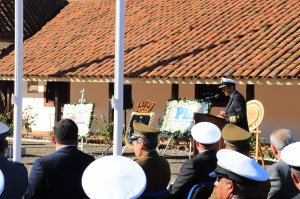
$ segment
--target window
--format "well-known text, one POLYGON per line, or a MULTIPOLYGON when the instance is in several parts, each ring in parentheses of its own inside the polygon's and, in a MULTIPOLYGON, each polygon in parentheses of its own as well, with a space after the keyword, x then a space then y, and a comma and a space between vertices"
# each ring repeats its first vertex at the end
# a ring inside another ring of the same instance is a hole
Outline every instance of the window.
POLYGON ((47 82, 47 85, 45 85, 44 90, 44 106, 54 106, 55 100, 56 96, 59 101, 60 99, 60 104, 63 105, 70 102, 70 83, 68 82, 47 82))
POLYGON ((30 93, 38 93, 38 82, 36 81, 29 81, 27 85, 28 85, 28 87, 27 92, 30 93))

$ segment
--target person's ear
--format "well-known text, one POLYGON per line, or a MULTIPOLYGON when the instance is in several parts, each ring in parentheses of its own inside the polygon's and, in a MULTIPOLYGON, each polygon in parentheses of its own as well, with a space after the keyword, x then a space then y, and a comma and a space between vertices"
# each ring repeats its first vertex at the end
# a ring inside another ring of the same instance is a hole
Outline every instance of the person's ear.
POLYGON ((54 136, 52 134, 51 138, 54 145, 56 145, 56 141, 54 136))
POLYGON ((226 188, 229 193, 233 193, 235 188, 235 185, 233 181, 231 180, 227 180, 227 184, 226 188))
POLYGON ((271 148, 275 156, 277 156, 279 153, 275 147, 271 144, 271 148))

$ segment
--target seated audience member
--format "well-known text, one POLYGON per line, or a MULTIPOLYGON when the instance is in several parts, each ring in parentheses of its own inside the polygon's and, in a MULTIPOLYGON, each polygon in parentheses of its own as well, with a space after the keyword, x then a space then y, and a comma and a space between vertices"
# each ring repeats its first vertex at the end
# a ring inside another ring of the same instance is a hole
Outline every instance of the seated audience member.
POLYGON ((92 156, 88 155, 77 149, 78 133, 78 127, 71 119, 63 119, 57 123, 54 129, 54 134, 56 151, 53 153, 44 157, 39 158, 35 161, 29 176, 28 187, 26 191, 25 198, 31 199, 35 198, 42 199, 81 199, 88 198, 84 192, 81 183, 82 174, 88 165, 95 160, 92 156))
POLYGON ((134 152, 136 157, 136 161, 142 168, 146 174, 147 184, 145 191, 145 193, 150 192, 156 192, 161 191, 166 189, 170 180, 171 173, 170 172, 170 167, 168 161, 157 153, 156 148, 158 144, 158 139, 159 129, 156 129, 139 122, 133 121, 133 128, 134 132, 130 138, 133 142, 134 152))
POLYGON ((224 140, 225 146, 226 149, 230 149, 241 153, 247 156, 250 156, 250 143, 251 133, 238 126, 234 124, 228 123, 230 124, 226 124, 222 130, 222 136, 224 140))
POLYGON ((293 180, 295 185, 298 189, 299 190, 298 194, 299 196, 300 188, 300 159, 298 153, 300 150, 300 142, 296 142, 294 143, 289 145, 283 149, 281 155, 281 159, 289 165, 290 165, 291 169, 291 176, 293 180))
POLYGON ((268 181, 268 175, 264 168, 262 167, 252 159, 238 152, 228 149, 222 149, 218 151, 217 156, 218 161, 216 169, 213 173, 209 174, 212 177, 217 177, 217 180, 215 182, 216 190, 216 194, 218 199, 225 199, 244 198, 250 199, 267 198, 265 197, 258 197, 258 194, 255 192, 261 192, 261 183, 268 181))
MULTIPOLYGON (((222 130, 222 136, 224 140, 226 150, 227 149, 229 149, 240 153, 249 157, 250 157, 250 141, 251 133, 236 125, 232 124, 226 124, 222 130)), ((270 183, 268 179, 267 181, 263 182, 260 183, 260 191, 258 192, 254 190, 252 194, 252 198, 257 198, 266 199, 270 189, 270 183)), ((215 199, 216 197, 216 187, 215 187, 211 196, 210 199, 215 199)))
POLYGON ((216 167, 217 162, 215 148, 215 144, 220 140, 221 136, 221 132, 219 128, 215 125, 211 123, 207 122, 201 122, 193 126, 191 131, 193 139, 196 141, 196 147, 199 152, 196 156, 191 159, 185 161, 182 166, 179 174, 172 186, 170 188, 170 198, 176 198, 180 199, 183 198, 187 198, 189 192, 192 187, 196 184, 200 182, 213 182, 215 179, 208 176, 209 173, 213 171, 216 167))
POLYGON ((287 146, 295 142, 295 139, 292 132, 287 129, 278 129, 273 132, 270 136, 271 148, 274 155, 279 161, 268 167, 267 170, 269 175, 269 179, 271 183, 271 187, 270 191, 268 195, 268 199, 271 199, 300 198, 300 194, 293 182, 289 165, 285 163, 285 162, 281 160, 281 151, 287 146))
POLYGON ((121 156, 106 156, 96 160, 89 165, 86 169, 83 174, 82 181, 82 185, 85 192, 90 198, 95 199, 123 199, 121 198, 127 199, 131 198, 132 199, 138 198, 143 192, 146 186, 146 177, 144 172, 142 168, 134 161, 128 158, 121 156))
POLYGON ((26 167, 22 164, 21 163, 13 162, 8 161, 5 155, 8 144, 6 137, 9 133, 9 127, 6 125, 0 122, 0 170, 2 171, 5 181, 4 185, 4 189, 0 197, 2 199, 11 199, 9 198, 16 199, 21 199, 23 196, 27 187, 28 183, 28 175, 26 167))

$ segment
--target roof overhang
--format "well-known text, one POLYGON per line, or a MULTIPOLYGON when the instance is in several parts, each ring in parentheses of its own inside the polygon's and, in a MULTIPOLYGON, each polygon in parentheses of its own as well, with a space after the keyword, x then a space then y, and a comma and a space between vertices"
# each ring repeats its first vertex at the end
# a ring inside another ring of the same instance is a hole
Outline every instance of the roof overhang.
MULTIPOLYGON (((124 83, 129 84, 139 83, 156 84, 186 84, 184 85, 193 84, 219 84, 221 79, 178 79, 156 78, 124 78, 124 83)), ((114 82, 114 78, 106 77, 99 78, 95 77, 84 78, 78 77, 46 77, 33 76, 29 77, 23 77, 23 81, 36 81, 49 82, 47 81, 56 82, 76 82, 97 83, 105 83, 114 82)), ((282 86, 287 85, 285 86, 292 85, 300 85, 300 79, 252 79, 235 79, 239 84, 244 85, 248 84, 253 85, 278 85, 282 86)), ((14 76, 0 76, 0 80, 14 81, 14 76)))

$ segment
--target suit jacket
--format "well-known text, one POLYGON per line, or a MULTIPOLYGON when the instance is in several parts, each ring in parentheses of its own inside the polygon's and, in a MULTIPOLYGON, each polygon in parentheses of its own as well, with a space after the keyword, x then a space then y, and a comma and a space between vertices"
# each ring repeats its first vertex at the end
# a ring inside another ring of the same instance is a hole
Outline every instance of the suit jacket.
POLYGON ((274 199, 276 198, 281 199, 285 199, 290 198, 288 199, 296 198, 300 199, 300 193, 299 191, 294 184, 293 179, 292 181, 290 167, 286 163, 281 160, 277 161, 279 162, 273 164, 267 168, 268 173, 271 184, 271 187, 270 191, 268 195, 268 199, 274 199))
POLYGON ((237 91, 235 91, 230 98, 226 107, 226 113, 225 117, 224 117, 227 122, 231 122, 229 120, 229 116, 236 116, 236 122, 235 124, 244 129, 248 131, 249 131, 248 123, 247 118, 246 106, 246 102, 242 94, 237 91))
POLYGON ((29 176, 29 183, 28 188, 25 195, 25 198, 31 199, 35 198, 40 199, 81 199, 88 198, 84 192, 81 184, 81 180, 83 173, 85 169, 89 164, 95 160, 92 156, 86 154, 79 150, 78 150, 76 146, 67 146, 59 149, 50 155, 46 156, 40 158, 35 161, 29 176))
POLYGON ((170 167, 168 162, 164 157, 157 155, 159 154, 155 151, 152 151, 148 152, 144 152, 136 161, 142 168, 144 171, 146 176, 147 182, 146 188, 144 192, 152 192, 161 191, 167 188, 171 176, 170 167))
POLYGON ((14 163, 9 161, 4 157, 0 157, 0 168, 3 173, 5 179, 5 183, 3 192, 0 197, 2 199, 21 199, 23 196, 27 187, 28 183, 28 176, 26 167, 22 164, 18 163, 14 163))
POLYGON ((170 188, 170 198, 176 198, 180 199, 187 198, 188 194, 190 190, 193 186, 194 185, 200 182, 213 182, 216 180, 213 178, 209 177, 209 173, 214 171, 217 165, 216 151, 212 150, 208 150, 208 151, 201 152, 191 159, 185 161, 182 166, 179 174, 172 186, 170 188))

